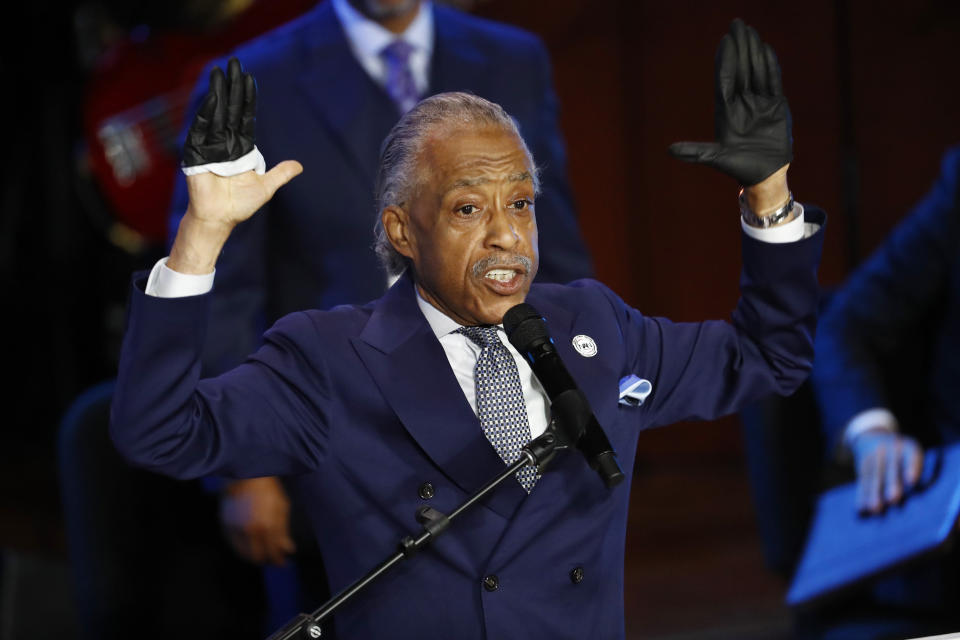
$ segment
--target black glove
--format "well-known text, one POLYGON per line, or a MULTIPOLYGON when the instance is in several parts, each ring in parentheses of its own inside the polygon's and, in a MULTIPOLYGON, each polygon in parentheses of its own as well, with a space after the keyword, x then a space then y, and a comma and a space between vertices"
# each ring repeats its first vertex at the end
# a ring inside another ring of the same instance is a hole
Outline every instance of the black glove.
POLYGON ((668 152, 684 161, 706 164, 734 177, 743 186, 755 185, 792 161, 791 118, 787 102, 782 92, 780 68, 772 48, 761 41, 754 29, 736 18, 721 41, 716 56, 715 143, 678 142, 671 145, 668 152))
POLYGON ((209 89, 195 117, 187 135, 183 151, 183 167, 188 167, 236 160, 254 149, 255 139, 256 85, 252 74, 243 72, 239 61, 234 57, 229 59, 227 77, 219 67, 214 67, 210 76, 209 89))

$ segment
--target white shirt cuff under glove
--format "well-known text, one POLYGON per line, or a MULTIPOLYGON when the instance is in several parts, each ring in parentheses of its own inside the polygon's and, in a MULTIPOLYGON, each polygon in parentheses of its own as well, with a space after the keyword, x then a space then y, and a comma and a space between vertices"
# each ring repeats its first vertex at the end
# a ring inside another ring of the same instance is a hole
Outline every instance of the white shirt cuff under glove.
POLYGON ((784 243, 795 242, 811 236, 819 229, 819 225, 811 223, 805 223, 803 206, 795 201, 794 207, 798 209, 797 216, 789 222, 768 228, 760 228, 749 225, 741 218, 741 226, 745 234, 754 239, 770 243, 784 243))
POLYGON ((873 429, 880 429, 896 433, 899 429, 898 421, 892 412, 885 408, 875 407, 856 414, 848 423, 844 431, 842 442, 848 449, 856 436, 866 431, 873 429))
POLYGON ((259 149, 255 146, 251 151, 235 160, 224 162, 218 162, 181 168, 183 173, 188 176, 209 172, 224 177, 229 177, 252 170, 261 175, 265 173, 266 167, 265 160, 259 149))

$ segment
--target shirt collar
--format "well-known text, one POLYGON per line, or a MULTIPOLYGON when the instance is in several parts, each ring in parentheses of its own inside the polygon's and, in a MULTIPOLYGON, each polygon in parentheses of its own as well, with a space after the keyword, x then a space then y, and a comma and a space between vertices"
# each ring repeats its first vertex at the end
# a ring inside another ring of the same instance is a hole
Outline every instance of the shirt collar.
MULTIPOLYGON (((437 338, 439 339, 456 331, 463 326, 448 316, 428 302, 420 295, 418 287, 414 283, 414 289, 418 306, 425 317, 431 329, 437 338)), ((496 325, 498 329, 503 329, 502 324, 496 325)))
POLYGON ((412 46, 430 56, 432 51, 434 37, 432 3, 426 0, 421 3, 417 15, 405 31, 398 36, 365 16, 357 10, 346 0, 331 0, 335 12, 353 49, 361 56, 378 57, 383 48, 399 37, 412 46))
POLYGON ((436 337, 439 339, 459 329, 461 325, 428 302, 421 296, 416 285, 414 285, 414 289, 418 306, 425 317, 436 337))

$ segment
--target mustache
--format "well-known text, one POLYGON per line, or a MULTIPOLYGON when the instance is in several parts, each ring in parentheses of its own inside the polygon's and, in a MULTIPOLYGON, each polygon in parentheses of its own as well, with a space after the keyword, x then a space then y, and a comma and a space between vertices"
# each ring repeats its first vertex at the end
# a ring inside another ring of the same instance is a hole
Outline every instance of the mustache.
POLYGON ((472 268, 472 272, 474 276, 480 278, 489 270, 496 267, 521 267, 525 273, 530 273, 532 266, 532 261, 529 257, 519 254, 514 254, 507 253, 503 254, 495 254, 482 258, 475 263, 472 268))

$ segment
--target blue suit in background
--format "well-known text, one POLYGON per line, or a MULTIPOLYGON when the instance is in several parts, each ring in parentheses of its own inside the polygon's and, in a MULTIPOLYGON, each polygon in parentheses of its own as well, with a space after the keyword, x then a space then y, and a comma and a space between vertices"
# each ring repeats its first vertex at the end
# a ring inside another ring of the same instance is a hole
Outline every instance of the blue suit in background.
MULTIPOLYGON (((529 495, 511 482, 471 512, 429 550, 400 566, 337 615, 338 636, 353 638, 504 638, 513 637, 616 638, 624 636, 623 597, 624 542, 635 447, 640 430, 691 418, 712 419, 732 412, 768 393, 791 393, 810 369, 818 292, 815 272, 822 244, 822 229, 809 238, 783 246, 743 238, 742 297, 731 322, 676 323, 642 316, 601 284, 586 279, 569 285, 534 284, 527 298, 546 317, 558 349, 621 458, 628 481, 609 492, 579 454, 559 456, 529 495), (618 381, 630 373, 651 381, 653 391, 640 408, 618 404, 618 381), (594 357, 580 356, 570 342, 580 334, 592 337, 598 348, 594 357)), ((286 315, 266 334, 264 346, 240 366, 216 378, 200 380, 200 357, 212 294, 167 300, 144 295, 142 274, 136 278, 113 410, 112 433, 119 450, 137 465, 185 479, 213 473, 230 476, 293 475, 305 497, 333 590, 344 587, 393 551, 399 538, 415 529, 414 511, 425 502, 446 513, 504 467, 460 389, 442 348, 419 309, 410 277, 404 276, 380 299, 370 304, 286 315), (434 484, 434 496, 426 499, 417 494, 424 481, 434 484)), ((807 220, 823 224, 823 213, 808 208, 807 220)))
MULTIPOLYGON (((373 193, 381 143, 400 115, 394 103, 359 64, 330 2, 325 2, 309 13, 233 52, 258 81, 257 143, 270 165, 285 159, 298 159, 306 169, 303 178, 281 190, 259 215, 234 230, 217 265, 217 286, 213 301, 212 322, 218 329, 209 336, 204 361, 207 373, 217 373, 237 364, 259 344, 262 331, 282 315, 305 308, 327 309, 339 304, 357 304, 379 297, 387 287, 386 277, 372 249, 372 231, 376 216, 373 193)), ((567 179, 565 146, 558 127, 556 102, 548 55, 541 41, 528 32, 434 5, 434 43, 429 76, 429 94, 465 90, 500 104, 519 123, 520 131, 542 171, 537 207, 541 261, 538 282, 564 282, 592 275, 591 260, 581 237, 567 179)), ((187 205, 184 177, 180 174, 172 208, 174 233, 187 205)), ((192 114, 207 89, 206 73, 195 90, 192 114)))
MULTIPOLYGON (((945 153, 941 174, 931 190, 835 295, 821 318, 816 341, 816 363, 812 378, 830 451, 840 450, 842 436, 848 422, 861 411, 881 406, 891 410, 897 418, 902 432, 929 447, 960 440, 960 147, 945 153)), ((956 552, 919 563, 861 591, 875 619, 894 618, 884 630, 892 637, 923 635, 956 630, 960 600, 960 556, 956 552)), ((863 628, 852 627, 851 637, 863 637, 863 628)))
POLYGON ((960 251, 960 147, 945 153, 941 173, 933 188, 834 297, 821 322, 817 344, 817 361, 813 379, 827 434, 835 447, 848 421, 859 412, 875 407, 888 407, 900 418, 903 428, 929 446, 960 439, 960 251), (907 348, 917 363, 925 364, 930 370, 890 370, 890 360, 907 348), (915 393, 904 392, 918 376, 926 386, 915 393), (926 407, 921 416, 915 416, 917 404, 926 407))

